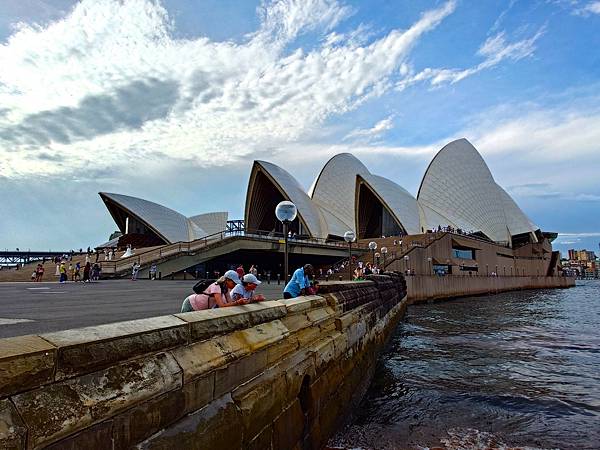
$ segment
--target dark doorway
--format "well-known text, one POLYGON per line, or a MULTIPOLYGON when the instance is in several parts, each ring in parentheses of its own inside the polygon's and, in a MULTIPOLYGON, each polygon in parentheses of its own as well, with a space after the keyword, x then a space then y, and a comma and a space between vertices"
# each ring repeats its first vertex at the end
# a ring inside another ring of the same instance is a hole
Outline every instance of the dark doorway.
POLYGON ((383 236, 399 236, 407 233, 396 220, 391 213, 382 203, 379 199, 364 182, 360 182, 358 194, 358 239, 375 238, 379 238, 383 236))
MULTIPOLYGON (((279 202, 286 200, 279 190, 263 171, 258 170, 256 176, 252 189, 249 205, 248 215, 246 221, 246 229, 250 232, 254 232, 283 233, 283 228, 282 223, 275 217, 275 208, 279 202)), ((301 234, 298 216, 289 226, 289 230, 293 233, 297 234, 301 234)))

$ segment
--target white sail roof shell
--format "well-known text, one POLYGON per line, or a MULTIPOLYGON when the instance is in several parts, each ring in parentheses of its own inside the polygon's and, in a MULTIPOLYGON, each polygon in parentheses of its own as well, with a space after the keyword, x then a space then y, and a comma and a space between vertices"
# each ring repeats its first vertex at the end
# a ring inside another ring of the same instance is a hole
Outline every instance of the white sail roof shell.
MULTIPOLYGON (((459 139, 448 144, 440 150, 431 162, 423 178, 417 198, 425 213, 424 217, 428 220, 428 211, 434 212, 438 217, 431 217, 439 221, 443 216, 457 226, 468 231, 480 231, 494 241, 510 242, 510 236, 526 232, 533 232, 537 229, 503 189, 496 184, 488 167, 478 151, 465 139, 459 139)), ((439 225, 444 226, 448 224, 434 222, 425 224, 427 228, 435 228, 439 225)))
POLYGON ((334 216, 337 220, 331 228, 330 234, 343 236, 346 231, 351 230, 355 232, 355 201, 356 179, 357 175, 364 176, 370 174, 367 168, 355 157, 348 153, 341 153, 331 158, 325 165, 309 190, 309 195, 323 210, 327 210, 330 216, 334 216), (340 223, 344 225, 343 232, 340 223))
POLYGON ((402 225, 408 234, 417 234, 421 232, 420 227, 420 220, 417 200, 406 190, 397 184, 386 178, 376 175, 366 174, 363 178, 395 217, 398 222, 402 225))
POLYGON ((192 223, 183 215, 169 208, 153 202, 139 198, 126 195, 102 192, 100 195, 107 198, 129 212, 152 229, 164 239, 168 242, 172 243, 181 241, 186 242, 206 236, 208 234, 196 224, 192 223))
POLYGON ((298 214, 308 229, 308 233, 314 237, 327 237, 327 224, 320 210, 306 193, 299 183, 289 172, 274 164, 264 161, 255 161, 273 180, 282 192, 284 196, 296 205, 298 214))
MULTIPOLYGON (((516 203, 504 189, 498 185, 499 193, 503 201, 503 207, 507 221, 507 225, 512 235, 526 233, 530 233, 539 229, 524 213, 518 206, 516 203)), ((538 239, 533 236, 534 240, 538 239)))
POLYGON ((215 234, 225 230, 227 226, 228 216, 228 212, 211 212, 189 217, 188 219, 209 235, 215 234))

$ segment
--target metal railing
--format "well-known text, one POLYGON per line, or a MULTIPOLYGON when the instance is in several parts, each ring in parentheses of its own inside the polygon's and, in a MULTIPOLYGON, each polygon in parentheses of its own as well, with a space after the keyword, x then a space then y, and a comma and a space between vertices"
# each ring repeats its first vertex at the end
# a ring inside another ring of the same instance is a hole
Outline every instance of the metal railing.
MULTIPOLYGON (((244 238, 263 241, 278 242, 282 241, 284 237, 283 233, 277 232, 271 232, 260 230, 241 230, 237 228, 232 229, 228 227, 228 229, 204 237, 190 242, 179 242, 134 254, 128 257, 112 261, 106 261, 102 262, 102 272, 105 274, 112 274, 131 270, 132 266, 135 262, 143 266, 155 262, 177 255, 184 254, 188 254, 208 247, 213 244, 220 243, 227 239, 242 239, 244 238)), ((344 241, 330 240, 319 238, 300 236, 288 237, 288 245, 306 245, 342 248, 346 249, 347 245, 344 241)))

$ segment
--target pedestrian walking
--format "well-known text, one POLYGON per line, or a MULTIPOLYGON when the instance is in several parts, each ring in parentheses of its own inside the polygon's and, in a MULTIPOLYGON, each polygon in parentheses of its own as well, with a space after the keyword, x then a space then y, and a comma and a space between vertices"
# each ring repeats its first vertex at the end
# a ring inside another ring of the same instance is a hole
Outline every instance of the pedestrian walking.
POLYGON ((38 264, 36 272, 36 280, 34 281, 41 282, 44 274, 45 269, 44 268, 42 264, 38 264))
POLYGON ((87 262, 84 267, 83 276, 83 282, 91 282, 90 276, 91 268, 91 263, 89 262, 87 262))
MULTIPOLYGON (((157 267, 155 263, 153 263, 150 268, 149 273, 150 271, 150 278, 151 280, 155 280, 156 278, 157 267)), ((196 277, 197 279, 197 274, 196 277)))
POLYGON ((141 266, 138 262, 134 262, 133 266, 132 267, 132 281, 136 281, 141 266))
POLYGON ((59 282, 61 283, 65 283, 67 280, 67 268, 65 262, 61 262, 61 263, 59 266, 59 277, 60 275, 59 282))

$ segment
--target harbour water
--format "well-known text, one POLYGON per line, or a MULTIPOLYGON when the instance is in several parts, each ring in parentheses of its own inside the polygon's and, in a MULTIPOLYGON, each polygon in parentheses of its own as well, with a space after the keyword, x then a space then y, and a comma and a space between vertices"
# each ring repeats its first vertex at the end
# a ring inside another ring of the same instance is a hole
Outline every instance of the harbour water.
POLYGON ((360 449, 510 449, 600 449, 600 281, 578 281, 576 288, 538 291, 521 291, 412 306, 379 361, 373 382, 350 424, 329 443, 333 447, 360 449))

